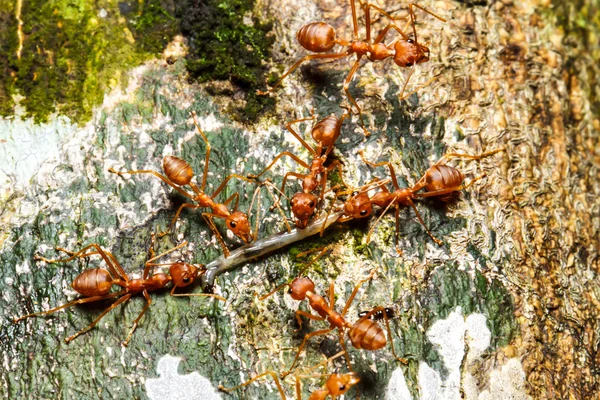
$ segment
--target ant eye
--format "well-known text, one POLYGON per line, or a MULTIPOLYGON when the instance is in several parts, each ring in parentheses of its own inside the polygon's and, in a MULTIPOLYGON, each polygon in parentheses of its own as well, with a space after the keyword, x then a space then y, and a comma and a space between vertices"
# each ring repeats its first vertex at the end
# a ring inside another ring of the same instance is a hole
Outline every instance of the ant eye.
POLYGON ((184 283, 188 283, 190 282, 190 278, 188 277, 184 277, 183 280, 184 283))
POLYGON ((230 227, 232 228, 236 228, 237 224, 236 225, 235 221, 231 221, 230 223, 230 227))
POLYGON ((352 192, 351 196, 354 197, 358 195, 360 193, 357 191, 353 191, 355 192, 352 192))
POLYGON ((414 64, 410 62, 409 62, 405 64, 406 67, 410 67, 414 64))
POLYGON ((360 210, 360 215, 362 216, 366 216, 368 212, 367 210, 362 210, 361 212, 360 210))
POLYGON ((339 390, 341 391, 345 390, 346 386, 344 385, 340 385, 339 390))
POLYGON ((412 44, 414 44, 414 40, 412 39, 407 39, 407 43, 412 44))
POLYGON ((309 204, 309 207, 312 208, 315 206, 314 200, 313 202, 312 200, 309 204))
POLYGON ((288 294, 292 294, 292 288, 289 288, 288 293, 288 294))

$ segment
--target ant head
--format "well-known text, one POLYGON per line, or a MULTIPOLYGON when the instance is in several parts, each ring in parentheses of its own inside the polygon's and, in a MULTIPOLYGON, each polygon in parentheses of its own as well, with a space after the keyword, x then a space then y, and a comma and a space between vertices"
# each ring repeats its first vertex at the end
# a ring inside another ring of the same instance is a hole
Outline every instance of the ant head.
POLYGON ((173 156, 166 156, 163 160, 163 169, 167 177, 174 183, 181 186, 186 185, 190 183, 194 175, 193 169, 191 167, 187 162, 177 157, 173 156))
POLYGON ((250 243, 253 239, 250 229, 250 223, 247 214, 239 211, 233 211, 226 219, 226 224, 227 228, 233 232, 237 236, 245 243, 250 243))
POLYGON ((373 210, 371 200, 366 192, 354 192, 350 198, 345 202, 344 207, 344 214, 351 217, 355 219, 363 218, 367 217, 371 215, 373 210))
POLYGON ((425 46, 418 43, 414 40, 409 38, 410 39, 401 39, 396 42, 394 46, 395 50, 394 61, 399 67, 410 67, 417 64, 426 62, 429 60, 430 50, 425 46))
POLYGON ((294 195, 291 200, 292 211, 297 220, 297 226, 300 228, 305 228, 308 223, 309 217, 313 214, 317 204, 318 199, 315 195, 308 193, 299 192, 294 195))
POLYGON ((326 386, 329 394, 333 396, 337 396, 345 394, 349 389, 360 381, 359 377, 353 371, 352 373, 342 374, 334 374, 330 375, 326 382, 326 386))
POLYGON ((314 292, 315 285, 309 278, 305 277, 298 277, 293 280, 290 285, 288 292, 294 300, 304 300, 306 297, 306 293, 310 291, 314 292))
POLYGON ((175 263, 169 268, 169 273, 173 281, 173 285, 177 287, 185 287, 193 283, 200 273, 203 272, 203 268, 199 268, 193 265, 185 263, 175 263))

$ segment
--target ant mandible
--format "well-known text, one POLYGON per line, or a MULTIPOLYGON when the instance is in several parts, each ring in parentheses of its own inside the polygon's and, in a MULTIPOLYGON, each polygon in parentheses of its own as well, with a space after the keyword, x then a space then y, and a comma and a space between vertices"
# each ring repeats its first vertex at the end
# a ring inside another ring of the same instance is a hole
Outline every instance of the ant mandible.
POLYGON ((310 218, 314 213, 319 204, 323 200, 328 173, 336 167, 343 184, 343 174, 340 160, 334 160, 329 166, 325 167, 328 156, 333 149, 334 142, 339 137, 342 123, 349 113, 344 113, 339 119, 334 115, 329 116, 315 124, 312 130, 312 135, 317 143, 316 149, 311 146, 292 128, 292 124, 314 119, 314 115, 310 117, 295 120, 287 123, 286 127, 313 156, 312 161, 308 164, 291 152, 286 151, 279 153, 264 170, 258 174, 249 174, 249 178, 257 179, 271 169, 276 162, 284 156, 288 156, 310 172, 303 174, 288 171, 283 178, 279 199, 283 196, 288 177, 292 176, 302 180, 302 190, 293 195, 290 201, 295 219, 295 223, 298 228, 303 229, 307 226, 310 218), (321 186, 319 197, 311 193, 321 186))
MULTIPOLYGON (((410 23, 412 26, 413 38, 410 37, 394 24, 395 19, 384 10, 374 4, 368 3, 364 6, 365 13, 366 41, 359 40, 358 33, 358 22, 357 18, 355 0, 351 0, 351 5, 353 25, 353 41, 348 41, 337 37, 335 28, 324 22, 314 22, 304 25, 298 32, 296 36, 300 45, 307 50, 316 54, 307 55, 296 62, 280 79, 276 84, 266 91, 256 91, 261 95, 265 95, 271 92, 281 84, 283 80, 300 66, 303 62, 314 59, 339 59, 356 54, 357 58, 344 81, 344 91, 349 101, 357 110, 362 120, 362 114, 361 109, 349 91, 349 85, 360 66, 360 61, 364 57, 373 62, 382 61, 393 56, 395 64, 401 67, 413 67, 404 83, 400 96, 401 100, 408 82, 414 71, 414 66, 429 61, 430 51, 428 47, 419 43, 415 26, 416 19, 413 6, 431 15, 441 21, 446 23, 446 20, 424 8, 414 3, 409 4, 410 23), (371 33, 371 8, 383 14, 392 21, 379 34, 372 42, 371 33), (390 29, 396 30, 400 34, 399 38, 386 45, 383 41, 385 36, 390 29), (328 53, 336 44, 349 49, 345 51, 336 53, 328 53)), ((365 128, 365 136, 369 135, 365 128)))
MULTIPOLYGON (((223 250, 225 257, 228 257, 230 253, 212 218, 220 218, 225 219, 226 226, 230 230, 245 243, 250 243, 255 239, 258 229, 258 215, 255 235, 251 233, 249 218, 247 214, 237 210, 239 199, 239 194, 235 193, 222 203, 215 202, 214 198, 223 190, 230 179, 235 178, 254 183, 251 179, 235 174, 228 175, 211 196, 205 193, 210 157, 211 147, 206 136, 197 122, 195 112, 191 112, 197 130, 206 144, 205 162, 202 182, 199 188, 192 181, 195 172, 186 161, 174 156, 166 156, 163 161, 163 169, 166 176, 150 170, 139 170, 119 172, 110 167, 108 171, 121 176, 125 174, 151 174, 162 180, 182 195, 198 204, 183 203, 179 208, 168 229, 159 236, 163 236, 169 232, 175 224, 184 208, 210 208, 212 213, 204 212, 202 215, 217 238, 223 250), (184 185, 189 185, 193 193, 188 192, 182 189, 184 185), (229 210, 228 205, 235 199, 233 211, 229 210)), ((256 188, 249 210, 252 210, 254 201, 260 188, 256 188)))
POLYGON ((187 245, 187 241, 157 256, 154 252, 154 234, 149 252, 150 256, 145 265, 142 277, 131 279, 127 274, 111 252, 104 250, 96 243, 90 244, 78 252, 73 252, 57 246, 56 250, 68 253, 70 257, 63 259, 47 259, 37 254, 33 259, 50 263, 65 263, 78 258, 85 258, 95 255, 100 255, 109 269, 99 268, 93 268, 85 270, 72 281, 72 288, 83 296, 78 299, 42 312, 28 314, 15 319, 14 324, 29 317, 48 315, 65 308, 75 305, 111 299, 117 299, 86 327, 65 339, 66 344, 93 328, 105 315, 120 304, 125 303, 134 295, 142 294, 146 300, 146 304, 138 316, 134 321, 129 334, 122 344, 127 346, 141 319, 152 303, 149 293, 164 288, 168 283, 172 282, 171 296, 199 296, 212 297, 224 301, 223 297, 213 294, 181 294, 175 293, 175 289, 189 286, 206 271, 203 265, 194 265, 180 262, 164 264, 160 264, 153 262, 164 256, 187 245), (170 266, 169 274, 161 273, 150 274, 150 269, 162 265, 170 266), (116 292, 111 292, 113 285, 123 288, 116 292))
MULTIPOLYGON (((344 394, 360 381, 359 377, 353 372, 343 374, 328 374, 324 387, 311 393, 310 400, 323 400, 330 396, 334 399, 344 394)), ((221 385, 217 389, 230 393, 238 389, 246 386, 266 376, 271 376, 273 379, 281 396, 282 400, 286 400, 285 393, 276 372, 272 371, 266 371, 258 375, 241 384, 231 388, 226 388, 221 385)), ((325 365, 331 361, 343 355, 345 351, 341 351, 335 355, 308 369, 306 373, 298 374, 294 374, 295 380, 295 385, 297 400, 301 400, 301 395, 300 378, 318 377, 324 375, 308 375, 307 373, 321 366, 325 365)))
MULTIPOLYGON (((345 353, 345 357, 350 370, 352 365, 346 351, 344 336, 347 330, 351 343, 355 348, 373 351, 381 349, 388 343, 382 328, 370 317, 385 309, 377 306, 351 325, 345 318, 350 306, 363 283, 370 281, 377 270, 372 270, 368 277, 358 282, 347 301, 341 313, 334 310, 335 298, 334 282, 330 282, 329 293, 329 304, 322 296, 315 292, 315 283, 307 277, 302 277, 302 273, 328 250, 327 246, 303 268, 297 278, 276 288, 267 294, 258 298, 262 301, 269 297, 284 287, 289 287, 288 293, 295 300, 308 300, 310 307, 318 313, 318 316, 298 309, 295 313, 296 319, 299 325, 298 332, 302 327, 302 316, 312 320, 326 321, 330 324, 329 328, 316 331, 306 334, 290 368, 283 376, 287 375, 292 371, 298 360, 300 355, 308 340, 312 337, 326 334, 337 328, 339 332, 339 341, 345 353)), ((384 312, 384 317, 393 355, 399 362, 406 363, 406 359, 397 356, 391 340, 392 336, 387 316, 384 312)))
POLYGON ((485 174, 480 175, 467 184, 463 184, 464 176, 458 169, 445 164, 446 161, 455 158, 478 160, 504 150, 504 147, 477 155, 453 153, 446 154, 430 167, 414 186, 407 188, 400 188, 396 176, 394 169, 390 162, 373 163, 365 159, 362 150, 358 152, 365 163, 374 167, 385 166, 389 168, 391 179, 395 189, 392 193, 383 184, 379 185, 381 191, 371 197, 370 201, 384 210, 368 232, 366 242, 370 242, 370 236, 381 219, 391 206, 395 206, 396 236, 396 250, 400 255, 402 251, 398 248, 399 218, 399 206, 411 206, 419 221, 424 227, 433 241, 440 245, 444 243, 435 237, 427 227, 413 201, 415 198, 438 197, 443 201, 447 201, 452 198, 452 194, 468 187, 485 176, 485 174), (422 189, 426 189, 425 193, 415 193, 422 189))

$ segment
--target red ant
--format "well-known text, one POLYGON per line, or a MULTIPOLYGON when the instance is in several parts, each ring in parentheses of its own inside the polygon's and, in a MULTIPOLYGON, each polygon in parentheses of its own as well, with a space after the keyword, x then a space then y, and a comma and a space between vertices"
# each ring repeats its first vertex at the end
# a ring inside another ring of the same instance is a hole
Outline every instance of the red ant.
MULTIPOLYGON (((354 348, 373 351, 383 348, 387 342, 383 329, 369 317, 385 309, 381 307, 376 307, 352 324, 346 320, 345 316, 357 293, 362 284, 372 279, 376 270, 371 271, 368 277, 358 282, 347 301, 341 313, 334 310, 335 299, 334 290, 334 282, 330 282, 329 293, 329 303, 320 295, 315 292, 315 283, 307 277, 302 277, 302 273, 329 249, 325 248, 308 263, 301 271, 298 277, 290 282, 279 286, 267 294, 260 297, 261 302, 286 286, 290 287, 288 292, 294 300, 308 300, 310 307, 319 314, 315 315, 298 309, 295 314, 299 325, 298 330, 302 329, 302 316, 312 320, 326 321, 330 324, 329 328, 316 331, 306 334, 301 344, 291 367, 283 376, 287 375, 295 366, 302 351, 308 340, 312 337, 326 334, 337 328, 339 332, 339 340, 343 350, 349 367, 352 367, 347 353, 344 338, 346 330, 354 348)), ((390 342, 393 355, 399 361, 406 364, 406 360, 397 356, 392 344, 390 342)), ((384 314, 388 336, 392 338, 389 322, 384 314)))
POLYGON ((399 227, 399 206, 411 206, 420 222, 424 226, 432 240, 439 245, 444 244, 439 239, 435 238, 425 224, 412 199, 438 196, 443 201, 449 201, 454 193, 467 188, 477 181, 483 178, 485 174, 475 178, 468 184, 463 184, 464 176, 458 169, 444 164, 445 161, 454 158, 461 158, 477 160, 504 150, 504 148, 495 150, 476 155, 471 155, 454 153, 446 154, 432 166, 424 174, 415 185, 409 188, 400 188, 396 176, 394 169, 390 162, 372 163, 365 159, 361 150, 359 154, 365 163, 374 167, 385 166, 389 168, 391 179, 396 191, 390 192, 383 184, 379 185, 381 190, 369 199, 372 203, 384 209, 381 215, 373 225, 367 236, 367 244, 371 234, 383 216, 391 206, 395 206, 396 228, 396 248, 398 253, 402 252, 397 246, 399 227), (427 192, 415 193, 423 188, 427 192))
POLYGON ((285 78, 306 61, 314 59, 339 59, 356 54, 357 58, 344 81, 344 90, 348 99, 362 117, 361 109, 349 91, 349 85, 360 65, 360 61, 364 57, 373 62, 380 61, 393 57, 395 64, 401 67, 413 67, 404 83, 400 97, 401 99, 407 84, 414 71, 414 65, 429 61, 430 49, 418 41, 415 25, 416 18, 413 7, 418 8, 441 21, 446 22, 443 18, 414 3, 409 3, 409 12, 413 33, 412 39, 394 24, 395 19, 378 6, 368 3, 365 6, 366 41, 358 40, 358 25, 355 0, 351 0, 351 4, 353 24, 353 41, 348 41, 338 38, 335 29, 330 25, 324 22, 314 22, 304 25, 298 32, 296 36, 298 41, 303 48, 316 54, 307 55, 296 62, 281 78, 275 85, 265 92, 257 91, 261 95, 266 95, 279 86, 285 78), (393 21, 385 27, 373 41, 371 37, 371 7, 393 21), (383 43, 384 37, 390 29, 395 29, 401 36, 387 45, 383 43), (348 48, 345 52, 334 53, 328 53, 336 44, 348 48))
POLYGON ((76 253, 59 247, 55 250, 67 253, 71 257, 64 259, 47 259, 37 254, 33 259, 51 263, 65 263, 77 258, 85 258, 95 255, 100 255, 109 269, 95 268, 85 270, 72 281, 72 288, 84 297, 44 311, 25 315, 15 319, 14 324, 29 317, 48 315, 62 309, 76 305, 110 299, 117 299, 105 310, 88 326, 65 339, 66 344, 93 328, 108 312, 130 299, 132 295, 142 294, 146 300, 146 304, 134 322, 127 338, 123 341, 123 345, 127 346, 141 319, 152 303, 149 292, 156 291, 164 288, 168 283, 172 282, 171 296, 206 296, 225 301, 223 297, 212 294, 176 294, 175 289, 189 286, 206 271, 204 265, 194 265, 180 262, 164 264, 158 264, 154 261, 172 252, 185 246, 186 242, 156 256, 153 248, 154 238, 153 234, 150 250, 150 257, 145 264, 142 278, 131 279, 123 269, 112 253, 102 249, 97 243, 92 243, 76 253), (170 265, 169 274, 161 273, 150 274, 150 268, 163 265, 170 265), (119 286, 123 289, 114 293, 110 291, 114 285, 119 286), (95 250, 86 252, 91 249, 95 250))
MULTIPOLYGON (((324 376, 328 376, 323 389, 317 390, 311 393, 310 400, 323 400, 330 396, 334 399, 344 394, 360 381, 359 377, 354 372, 344 374, 318 375, 295 374, 295 386, 297 399, 301 400, 301 390, 299 378, 304 378, 324 376)), ((239 385, 232 388, 226 388, 219 384, 218 389, 229 393, 235 390, 248 385, 266 376, 271 376, 273 379, 281 396, 282 400, 286 400, 285 392, 282 387, 281 382, 277 375, 274 371, 266 371, 239 385)), ((341 356, 344 352, 342 351, 327 359, 315 366, 309 369, 307 372, 311 371, 341 356)))
POLYGON ((295 219, 296 226, 302 230, 306 227, 318 204, 322 202, 325 192, 325 187, 328 173, 335 168, 338 168, 340 178, 343 182, 341 162, 335 159, 328 167, 324 165, 329 154, 333 149, 334 142, 339 137, 342 123, 349 113, 344 113, 339 119, 334 115, 329 116, 315 124, 312 130, 312 136, 318 143, 316 149, 311 146, 292 128, 292 124, 314 119, 314 116, 295 120, 287 123, 286 127, 313 156, 310 165, 292 153, 285 151, 278 154, 270 164, 259 174, 248 174, 249 178, 257 179, 271 168, 278 160, 287 155, 309 171, 306 175, 294 172, 287 172, 284 176, 279 197, 284 196, 284 190, 288 177, 292 176, 302 180, 302 191, 293 195, 290 201, 295 219), (321 185, 320 196, 318 197, 312 193, 321 185))
MULTIPOLYGON (((251 233, 248 215, 237 210, 239 199, 239 194, 235 193, 222 203, 218 203, 213 200, 225 187, 230 178, 236 178, 253 183, 256 182, 237 174, 232 174, 226 177, 221 184, 211 196, 204 192, 206 186, 211 148, 207 138, 197 123, 195 112, 192 112, 194 123, 198 131, 206 144, 206 150, 204 172, 200 189, 191 181, 194 176, 194 171, 186 161, 174 156, 166 156, 163 161, 163 169, 166 176, 150 170, 141 170, 118 172, 111 167, 108 171, 121 176, 125 174, 151 174, 162 180, 182 195, 198 204, 185 203, 180 206, 168 229, 159 236, 164 236, 175 224, 184 208, 210 208, 212 213, 204 212, 202 215, 217 238, 223 250, 225 257, 228 257, 230 253, 212 218, 223 218, 228 228, 245 243, 250 243, 256 238, 258 227, 258 216, 255 235, 251 233), (181 188, 188 184, 194 193, 187 192, 181 188), (228 204, 235 200, 233 211, 228 210, 228 204)), ((251 211, 257 192, 261 188, 257 188, 252 199, 250 209, 251 211)))

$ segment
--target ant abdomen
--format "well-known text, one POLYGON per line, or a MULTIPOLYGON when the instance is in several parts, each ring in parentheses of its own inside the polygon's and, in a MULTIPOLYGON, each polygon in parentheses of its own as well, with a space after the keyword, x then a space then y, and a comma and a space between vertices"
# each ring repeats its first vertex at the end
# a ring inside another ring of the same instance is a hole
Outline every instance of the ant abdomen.
POLYGON ((378 323, 370 319, 359 319, 352 327, 348 334, 352 343, 355 348, 373 351, 383 348, 387 342, 383 329, 378 324, 378 323))
POLYGON ((187 162, 177 157, 173 156, 166 156, 163 160, 163 169, 167 177, 174 183, 178 185, 183 186, 189 184, 194 175, 193 169, 191 167, 187 162))
POLYGON ((334 28, 329 24, 322 22, 314 22, 303 26, 297 33, 297 39, 301 46, 312 52, 319 53, 326 52, 332 49, 335 45, 336 33, 334 28))
POLYGON ((340 120, 335 115, 331 115, 316 123, 312 129, 311 134, 314 140, 318 143, 322 143, 326 147, 332 146, 334 141, 338 137, 339 133, 339 128, 340 120))
POLYGON ((113 283, 113 279, 109 272, 102 268, 86 269, 75 278, 72 284, 73 289, 85 297, 101 296, 109 293, 113 283))
POLYGON ((426 173, 426 185, 425 187, 427 191, 436 191, 454 187, 458 187, 462 184, 464 177, 462 173, 457 169, 447 165, 442 164, 431 167, 426 173))

